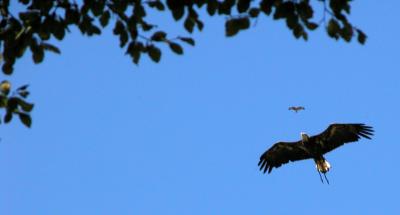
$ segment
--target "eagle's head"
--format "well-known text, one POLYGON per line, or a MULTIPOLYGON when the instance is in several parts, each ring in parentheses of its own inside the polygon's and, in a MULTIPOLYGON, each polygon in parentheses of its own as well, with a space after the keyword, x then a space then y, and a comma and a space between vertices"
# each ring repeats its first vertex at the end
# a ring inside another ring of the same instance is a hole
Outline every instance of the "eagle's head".
POLYGON ((309 141, 309 137, 305 132, 301 132, 301 136, 303 144, 305 142, 307 142, 309 141))

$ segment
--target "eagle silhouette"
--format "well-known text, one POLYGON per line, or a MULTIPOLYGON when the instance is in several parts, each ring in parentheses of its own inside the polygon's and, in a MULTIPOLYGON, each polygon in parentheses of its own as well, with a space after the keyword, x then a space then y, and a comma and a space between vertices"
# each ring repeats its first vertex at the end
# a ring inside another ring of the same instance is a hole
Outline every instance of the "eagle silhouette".
POLYGON ((294 142, 278 142, 271 147, 261 155, 258 165, 261 171, 270 173, 273 168, 277 168, 290 161, 292 162, 307 159, 313 159, 322 182, 323 183, 321 173, 323 173, 328 184, 329 184, 326 174, 332 166, 329 163, 324 157, 323 155, 347 143, 358 141, 362 137, 370 139, 374 132, 371 126, 368 126, 364 124, 356 123, 358 124, 331 124, 326 130, 319 134, 314 136, 309 136, 301 131, 301 140, 294 142))

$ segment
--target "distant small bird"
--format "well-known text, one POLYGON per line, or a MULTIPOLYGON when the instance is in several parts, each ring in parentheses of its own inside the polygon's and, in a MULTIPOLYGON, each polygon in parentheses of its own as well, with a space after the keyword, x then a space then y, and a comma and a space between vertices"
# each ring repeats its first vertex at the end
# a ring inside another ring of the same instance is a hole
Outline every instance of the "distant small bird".
POLYGON ((299 111, 304 110, 306 109, 302 106, 293 106, 288 108, 290 109, 288 110, 292 110, 297 113, 299 111))
POLYGON ((306 109, 302 106, 293 106, 289 107, 289 110, 292 110, 296 112, 296 113, 301 110, 305 110, 306 109))
POLYGON ((321 173, 323 173, 328 184, 329 184, 326 174, 332 166, 329 163, 324 157, 323 155, 345 144, 346 143, 358 141, 362 137, 370 139, 374 132, 371 126, 367 126, 363 124, 332 124, 324 131, 317 135, 309 137, 306 133, 301 132, 301 140, 296 142, 279 142, 275 144, 264 153, 261 156, 258 165, 261 171, 270 173, 273 168, 277 168, 284 164, 288 163, 290 161, 294 162, 295 161, 312 158, 316 164, 316 168, 323 184, 321 173))

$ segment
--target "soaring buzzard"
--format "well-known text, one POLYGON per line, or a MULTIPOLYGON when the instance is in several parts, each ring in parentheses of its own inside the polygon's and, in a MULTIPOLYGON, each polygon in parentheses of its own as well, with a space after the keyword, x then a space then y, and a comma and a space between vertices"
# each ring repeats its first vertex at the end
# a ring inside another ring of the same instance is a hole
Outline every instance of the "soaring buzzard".
POLYGON ((301 135, 302 140, 295 142, 279 142, 275 144, 269 149, 261 155, 258 165, 260 166, 260 170, 270 173, 273 168, 277 168, 284 164, 288 163, 290 161, 294 162, 299 160, 310 159, 312 158, 315 162, 321 181, 324 182, 320 173, 323 173, 328 184, 330 184, 325 174, 328 172, 331 166, 323 156, 324 154, 333 150, 345 144, 346 143, 358 141, 362 137, 370 139, 373 134, 372 127, 362 124, 331 124, 327 129, 318 135, 309 137, 308 135, 302 132, 301 135))

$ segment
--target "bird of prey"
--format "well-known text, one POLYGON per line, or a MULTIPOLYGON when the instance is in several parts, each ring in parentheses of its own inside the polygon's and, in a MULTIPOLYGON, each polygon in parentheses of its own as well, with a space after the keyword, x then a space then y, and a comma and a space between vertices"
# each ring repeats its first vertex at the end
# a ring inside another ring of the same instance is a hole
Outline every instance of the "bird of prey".
POLYGON ((359 124, 331 124, 326 130, 319 134, 314 136, 309 136, 301 131, 301 140, 294 142, 278 142, 261 155, 258 165, 261 171, 270 173, 273 168, 277 168, 286 163, 307 159, 313 159, 314 161, 322 183, 323 181, 321 174, 323 172, 326 182, 329 184, 326 174, 332 166, 329 163, 324 157, 325 154, 347 143, 358 141, 362 137, 370 139, 374 132, 372 127, 367 125, 357 123, 359 124))
POLYGON ((292 106, 288 108, 288 110, 292 110, 297 113, 297 112, 301 110, 305 110, 306 109, 302 106, 292 106))

